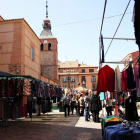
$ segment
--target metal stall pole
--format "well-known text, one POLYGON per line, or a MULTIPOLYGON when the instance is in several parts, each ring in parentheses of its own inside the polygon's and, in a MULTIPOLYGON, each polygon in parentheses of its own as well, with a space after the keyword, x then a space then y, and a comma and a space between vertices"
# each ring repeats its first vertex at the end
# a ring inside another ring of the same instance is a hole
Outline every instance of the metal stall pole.
POLYGON ((100 42, 102 31, 104 19, 105 13, 107 2, 107 0, 105 0, 104 6, 104 10, 103 13, 101 26, 99 40, 99 67, 100 69, 101 57, 101 47, 100 42))
POLYGON ((6 117, 5 115, 6 119, 6 132, 7 130, 8 125, 7 121, 8 109, 8 97, 7 99, 8 95, 7 96, 8 92, 8 76, 6 79, 6 115, 5 113, 6 117))
POLYGON ((32 106, 33 102, 33 98, 32 96, 32 100, 31 109, 31 123, 32 121, 32 106))

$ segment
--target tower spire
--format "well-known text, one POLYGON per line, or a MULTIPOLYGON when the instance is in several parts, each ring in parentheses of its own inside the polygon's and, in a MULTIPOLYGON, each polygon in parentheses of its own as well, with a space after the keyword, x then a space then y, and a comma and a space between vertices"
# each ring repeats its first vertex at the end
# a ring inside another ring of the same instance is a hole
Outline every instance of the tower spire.
POLYGON ((46 18, 48 18, 48 0, 46 0, 46 18))

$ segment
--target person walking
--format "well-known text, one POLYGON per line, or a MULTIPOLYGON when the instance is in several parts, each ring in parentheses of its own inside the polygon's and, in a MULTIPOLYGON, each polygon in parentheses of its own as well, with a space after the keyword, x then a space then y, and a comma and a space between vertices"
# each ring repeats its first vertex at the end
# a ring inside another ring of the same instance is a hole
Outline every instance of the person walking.
POLYGON ((66 93, 66 97, 63 99, 62 106, 64 106, 65 116, 66 118, 67 116, 67 109, 68 111, 68 117, 69 115, 70 109, 71 101, 68 95, 68 93, 66 93))
POLYGON ((77 100, 77 115, 80 115, 80 104, 79 100, 80 98, 80 94, 78 93, 76 98, 77 100))
POLYGON ((113 115, 112 114, 112 107, 113 105, 112 104, 111 93, 107 91, 105 95, 106 95, 106 106, 107 116, 113 115))
MULTIPOLYGON (((72 100, 73 96, 72 92, 71 91, 68 95, 69 99, 72 100)), ((72 106, 70 104, 70 113, 72 110, 72 106)))
POLYGON ((77 106, 78 102, 76 98, 76 94, 74 94, 72 99, 71 100, 71 108, 72 114, 73 116, 73 111, 75 107, 76 110, 76 115, 77 113, 77 106))
POLYGON ((80 94, 79 103, 80 106, 79 115, 82 116, 84 115, 84 110, 85 106, 83 105, 85 105, 84 100, 84 94, 80 94))
POLYGON ((95 91, 91 99, 91 110, 94 123, 95 122, 99 122, 99 111, 102 109, 100 99, 97 93, 97 91, 95 91))
POLYGON ((88 120, 89 116, 89 112, 90 104, 90 99, 88 95, 88 91, 87 93, 86 91, 84 99, 85 107, 85 121, 90 121, 88 120))

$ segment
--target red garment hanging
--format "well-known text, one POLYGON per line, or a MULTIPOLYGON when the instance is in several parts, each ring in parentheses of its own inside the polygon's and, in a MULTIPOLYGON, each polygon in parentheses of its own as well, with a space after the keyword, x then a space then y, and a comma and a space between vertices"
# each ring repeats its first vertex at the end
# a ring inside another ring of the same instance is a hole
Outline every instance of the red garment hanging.
POLYGON ((119 115, 117 105, 116 101, 115 104, 115 115, 119 115))
POLYGON ((103 92, 109 91, 110 92, 114 92, 115 88, 115 73, 114 69, 113 69, 107 65, 104 66, 104 67, 99 70, 98 76, 97 91, 98 93, 103 92))
POLYGON ((127 91, 125 92, 129 91, 127 89, 127 71, 125 70, 123 71, 122 72, 122 87, 123 91, 127 91))

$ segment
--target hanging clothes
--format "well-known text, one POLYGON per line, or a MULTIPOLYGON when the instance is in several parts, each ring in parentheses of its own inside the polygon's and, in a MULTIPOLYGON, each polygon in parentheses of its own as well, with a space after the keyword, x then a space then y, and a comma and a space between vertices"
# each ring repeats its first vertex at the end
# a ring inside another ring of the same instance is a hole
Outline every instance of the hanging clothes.
POLYGON ((20 106, 20 113, 21 117, 27 117, 27 96, 23 96, 22 98, 22 102, 20 106))
POLYGON ((137 96, 140 97, 140 78, 139 80, 139 85, 138 89, 137 96))
POLYGON ((6 96, 6 82, 7 84, 6 79, 2 79, 1 81, 0 79, 0 85, 1 83, 0 87, 1 91, 0 89, 1 93, 1 96, 6 96))
POLYGON ((45 84, 44 88, 45 92, 45 97, 50 97, 49 92, 49 84, 45 84))
POLYGON ((121 78, 122 82, 122 90, 127 92, 127 71, 125 70, 123 71, 122 72, 122 80, 121 78))
POLYGON ((125 106, 126 110, 126 120, 133 121, 138 121, 139 120, 138 115, 137 109, 134 98, 132 97, 134 96, 131 96, 127 99, 126 100, 125 106))
POLYGON ((137 66, 135 64, 134 69, 134 80, 136 83, 136 90, 138 93, 139 81, 138 75, 139 75, 137 66))
POLYGON ((135 0, 135 13, 134 22, 135 34, 136 42, 139 47, 139 51, 140 49, 140 1, 139 0, 135 0))
POLYGON ((105 93, 104 92, 100 92, 100 101, 106 100, 105 99, 105 93))
POLYGON ((117 102, 115 102, 115 115, 119 115, 118 112, 117 102))
POLYGON ((121 76, 119 66, 117 66, 115 70, 115 88, 116 92, 121 92, 122 91, 122 87, 121 76))
POLYGON ((23 95, 27 95, 27 96, 31 95, 31 84, 29 80, 28 79, 24 79, 24 84, 23 91, 23 95))
POLYGON ((44 93, 44 83, 42 82, 40 82, 38 92, 38 97, 44 97, 45 96, 44 93))
POLYGON ((99 70, 98 76, 97 91, 98 93, 102 92, 111 91, 109 92, 114 92, 115 88, 115 72, 112 68, 107 65, 104 66, 104 67, 99 70))
POLYGON ((105 93, 105 100, 110 100, 108 99, 112 98, 112 94, 108 91, 106 92, 105 93))
MULTIPOLYGON (((134 18, 134 28, 135 32, 136 44, 138 45, 139 49, 140 52, 140 1, 139 0, 135 0, 134 11, 135 9, 134 18)), ((139 62, 139 73, 140 71, 140 60, 139 62)), ((140 59, 140 54, 139 56, 139 61, 140 59)), ((140 72, 139 74, 139 79, 140 77, 140 72)))
POLYGON ((135 4, 134 4, 132 17, 132 22, 136 21, 135 20, 135 4))
POLYGON ((129 67, 127 69, 127 89, 132 89, 136 88, 136 82, 134 81, 134 77, 132 67, 130 64, 129 67))
POLYGON ((49 92, 50 93, 50 97, 52 97, 53 93, 53 86, 51 84, 49 92))
POLYGON ((32 80, 31 85, 32 96, 34 97, 38 96, 34 93, 36 93, 35 90, 35 80, 32 80))
POLYGON ((15 95, 19 96, 22 96, 23 94, 23 80, 21 79, 20 78, 17 82, 17 94, 15 95))

